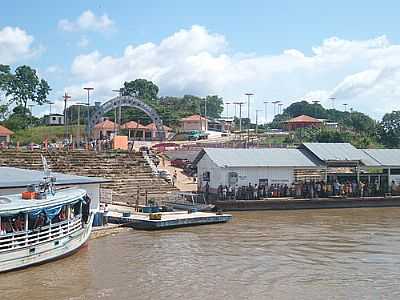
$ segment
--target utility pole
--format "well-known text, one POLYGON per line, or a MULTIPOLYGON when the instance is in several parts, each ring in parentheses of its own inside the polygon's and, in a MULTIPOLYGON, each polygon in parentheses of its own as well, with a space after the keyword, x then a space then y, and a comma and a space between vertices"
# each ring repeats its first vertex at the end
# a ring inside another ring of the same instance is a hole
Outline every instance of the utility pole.
POLYGON ((67 139, 68 137, 68 129, 67 112, 67 101, 72 97, 68 95, 66 91, 63 97, 64 99, 64 139, 67 139))
POLYGON ((90 115, 90 91, 94 90, 94 88, 92 87, 84 87, 86 88, 82 88, 87 91, 87 135, 86 142, 88 146, 91 136, 91 132, 90 115))
POLYGON ((256 137, 258 134, 258 112, 262 112, 262 110, 256 110, 256 137))
POLYGON ((264 101, 265 109, 265 124, 269 123, 268 122, 267 120, 268 116, 268 112, 267 114, 268 110, 268 104, 271 102, 267 101, 264 101))
POLYGON ((250 136, 250 127, 251 123, 250 118, 250 97, 254 95, 253 93, 245 93, 245 94, 248 98, 248 103, 247 101, 248 107, 247 116, 248 120, 247 133, 247 141, 249 144, 250 136))
POLYGON ((345 112, 347 112, 347 108, 348 104, 347 103, 343 103, 344 109, 345 107, 345 112))

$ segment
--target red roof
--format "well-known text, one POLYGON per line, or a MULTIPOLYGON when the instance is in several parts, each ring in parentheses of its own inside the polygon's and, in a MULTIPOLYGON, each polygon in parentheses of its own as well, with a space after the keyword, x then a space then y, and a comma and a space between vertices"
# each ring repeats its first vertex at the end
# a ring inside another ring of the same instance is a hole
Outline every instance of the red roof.
MULTIPOLYGON (((157 129, 154 123, 151 123, 146 126, 145 127, 145 128, 150 130, 152 131, 156 131, 157 129)), ((163 126, 164 131, 171 131, 173 130, 169 127, 164 125, 163 126)))
POLYGON ((0 136, 6 136, 13 135, 14 133, 14 132, 5 127, 0 125, 0 136))
POLYGON ((321 121, 315 118, 305 115, 301 115, 299 116, 288 120, 284 123, 321 123, 321 121))
POLYGON ((199 121, 201 119, 205 120, 208 118, 198 115, 197 113, 196 115, 192 115, 181 119, 181 121, 199 121))
POLYGON ((116 123, 113 122, 109 120, 105 120, 105 121, 99 123, 95 125, 95 129, 108 129, 112 130, 116 127, 117 127, 116 123))
POLYGON ((121 126, 122 129, 145 129, 146 127, 134 121, 130 121, 126 123, 121 126))

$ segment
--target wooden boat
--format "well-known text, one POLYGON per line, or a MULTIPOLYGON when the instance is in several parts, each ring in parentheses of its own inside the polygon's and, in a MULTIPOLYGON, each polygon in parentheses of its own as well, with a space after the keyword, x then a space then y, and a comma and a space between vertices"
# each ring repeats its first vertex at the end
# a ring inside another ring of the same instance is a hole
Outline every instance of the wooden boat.
POLYGON ((72 254, 87 242, 91 232, 94 215, 98 208, 91 206, 90 199, 84 189, 67 189, 56 192, 53 184, 55 180, 48 175, 39 186, 30 186, 28 190, 19 194, 0 196, 0 272, 8 271, 42 263, 72 254))

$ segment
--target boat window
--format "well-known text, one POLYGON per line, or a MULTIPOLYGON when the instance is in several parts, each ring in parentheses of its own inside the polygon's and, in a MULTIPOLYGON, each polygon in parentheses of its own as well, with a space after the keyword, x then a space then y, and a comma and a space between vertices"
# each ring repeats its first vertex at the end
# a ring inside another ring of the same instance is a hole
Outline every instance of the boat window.
POLYGON ((25 231, 25 214, 16 214, 18 215, 8 216, 1 216, 0 233, 4 234, 16 232, 20 232, 25 231))

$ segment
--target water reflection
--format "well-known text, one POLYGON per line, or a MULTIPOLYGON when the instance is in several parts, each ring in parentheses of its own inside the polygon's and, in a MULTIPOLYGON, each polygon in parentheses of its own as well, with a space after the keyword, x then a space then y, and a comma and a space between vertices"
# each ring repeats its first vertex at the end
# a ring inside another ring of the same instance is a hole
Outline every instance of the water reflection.
POLYGON ((385 208, 380 209, 328 210, 290 211, 284 212, 252 212, 235 214, 230 224, 177 229, 172 231, 150 232, 134 231, 91 241, 88 248, 67 259, 17 272, 0 275, 0 287, 1 299, 162 299, 259 299, 399 299, 400 241, 400 209, 385 208))

